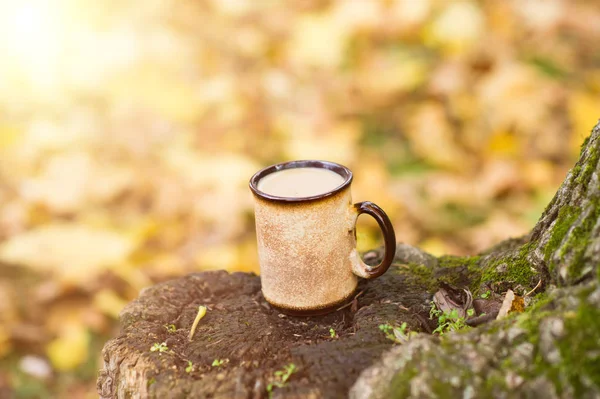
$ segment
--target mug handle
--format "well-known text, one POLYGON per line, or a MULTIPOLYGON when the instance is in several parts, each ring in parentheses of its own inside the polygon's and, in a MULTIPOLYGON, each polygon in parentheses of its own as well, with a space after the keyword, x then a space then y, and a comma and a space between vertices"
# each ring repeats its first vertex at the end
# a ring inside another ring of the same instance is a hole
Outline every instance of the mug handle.
POLYGON ((354 204, 354 212, 356 212, 355 227, 359 215, 363 214, 367 214, 373 217, 377 222, 382 232, 384 240, 385 247, 383 260, 376 266, 370 266, 364 263, 355 248, 353 252, 353 257, 352 261, 353 273, 360 277, 367 279, 372 279, 380 276, 385 273, 393 262, 396 250, 396 240, 394 230, 390 220, 386 213, 380 207, 373 203, 367 201, 354 204))

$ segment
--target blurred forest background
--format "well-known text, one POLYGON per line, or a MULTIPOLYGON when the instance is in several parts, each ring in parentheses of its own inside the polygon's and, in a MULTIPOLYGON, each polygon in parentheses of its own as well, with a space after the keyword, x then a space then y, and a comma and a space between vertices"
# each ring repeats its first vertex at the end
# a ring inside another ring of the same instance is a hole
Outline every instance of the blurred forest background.
MULTIPOLYGON (((327 159, 347 165, 355 172, 354 200, 372 200, 384 208, 393 220, 398 239, 437 254, 471 254, 531 228, 576 159, 581 144, 600 115, 600 4, 596 1, 523 0, 505 1, 382 0, 299 1, 253 0, 12 1, 0 0, 0 398, 93 398, 102 345, 115 332, 119 310, 145 286, 186 273, 210 269, 257 271, 252 201, 246 182, 255 171, 270 164, 293 159, 327 159)), ((358 236, 361 251, 381 245, 376 225, 361 217, 358 236)))

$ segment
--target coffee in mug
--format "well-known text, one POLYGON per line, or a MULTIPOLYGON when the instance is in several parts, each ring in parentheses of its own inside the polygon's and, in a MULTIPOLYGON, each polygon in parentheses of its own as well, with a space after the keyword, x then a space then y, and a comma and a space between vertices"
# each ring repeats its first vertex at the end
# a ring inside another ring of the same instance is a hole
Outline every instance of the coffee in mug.
POLYGON ((285 197, 297 197, 302 198, 322 194, 331 191, 345 183, 343 177, 334 172, 323 168, 307 167, 305 168, 297 168, 285 169, 269 174, 260 180, 257 187, 260 191, 274 196, 285 197))

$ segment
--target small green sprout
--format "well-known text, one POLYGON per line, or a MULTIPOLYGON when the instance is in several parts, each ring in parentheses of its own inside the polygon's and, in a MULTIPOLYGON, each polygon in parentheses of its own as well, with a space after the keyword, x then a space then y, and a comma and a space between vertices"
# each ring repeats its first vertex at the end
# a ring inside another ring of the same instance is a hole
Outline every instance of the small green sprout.
POLYGON ((213 364, 212 362, 212 367, 219 367, 224 364, 228 362, 228 359, 214 359, 213 364))
POLYGON ((175 325, 174 324, 171 324, 163 326, 166 328, 169 333, 175 333, 177 329, 175 325))
POLYGON ((491 296, 491 292, 492 291, 488 290, 486 292, 481 294, 480 297, 484 299, 486 299, 491 296))
POLYGON ((378 326, 381 331, 387 336, 385 337, 396 343, 400 344, 405 342, 409 340, 413 337, 417 335, 417 333, 413 331, 408 331, 407 323, 403 322, 400 327, 394 326, 387 324, 383 324, 378 326))
POLYGON ((279 370, 274 373, 275 380, 267 386, 267 391, 270 397, 272 396, 272 392, 275 387, 280 388, 284 387, 290 377, 297 369, 295 364, 291 363, 285 366, 283 370, 279 370))
POLYGON ((336 332, 333 328, 331 328, 329 329, 330 337, 333 338, 337 338, 338 336, 336 332))
MULTIPOLYGON (((436 305, 432 301, 430 312, 430 319, 438 318, 438 327, 432 332, 443 336, 444 333, 456 331, 463 329, 468 328, 465 322, 466 318, 459 316, 457 309, 453 309, 448 312, 442 312, 441 310, 437 309, 436 305)), ((474 309, 468 309, 466 313, 467 313, 467 317, 473 316, 475 313, 474 309)))
POLYGON ((188 364, 186 368, 185 369, 186 373, 191 373, 189 372, 193 371, 193 367, 194 367, 192 362, 188 360, 188 364))
POLYGON ((160 343, 154 343, 152 347, 150 349, 151 352, 159 352, 159 354, 166 352, 169 350, 166 343, 164 342, 160 343))

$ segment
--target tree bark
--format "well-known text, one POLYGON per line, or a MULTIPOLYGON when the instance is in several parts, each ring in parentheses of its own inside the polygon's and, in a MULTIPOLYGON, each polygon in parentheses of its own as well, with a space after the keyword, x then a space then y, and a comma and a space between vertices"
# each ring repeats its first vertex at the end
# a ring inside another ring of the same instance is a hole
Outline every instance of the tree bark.
MULTIPOLYGON (((108 342, 103 351, 104 367, 99 373, 98 390, 101 398, 192 397, 237 398, 265 398, 269 384, 279 381, 275 373, 292 363, 297 367, 286 383, 270 388, 273 397, 308 398, 468 397, 532 397, 539 398, 600 397, 600 226, 600 125, 596 126, 583 146, 580 158, 530 234, 525 237, 508 240, 475 257, 435 257, 407 245, 398 245, 394 266, 380 279, 361 282, 352 305, 323 317, 297 318, 281 315, 267 304, 261 294, 259 277, 242 273, 208 272, 190 275, 149 288, 122 311, 120 336, 108 342), (489 297, 479 303, 493 303, 509 289, 532 303, 522 313, 514 312, 506 318, 463 331, 436 336, 430 334, 438 322, 429 319, 430 299, 441 283, 467 289, 475 296, 489 297), (377 326, 384 324, 399 326, 406 321, 408 330, 423 332, 402 345, 394 345, 377 326), (200 321, 192 342, 187 338, 200 304, 209 307, 207 315, 200 321), (152 346, 163 343, 164 352, 151 351, 152 346), (223 363, 212 366, 215 359, 223 363)), ((373 262, 380 256, 380 250, 368 254, 373 262)))

